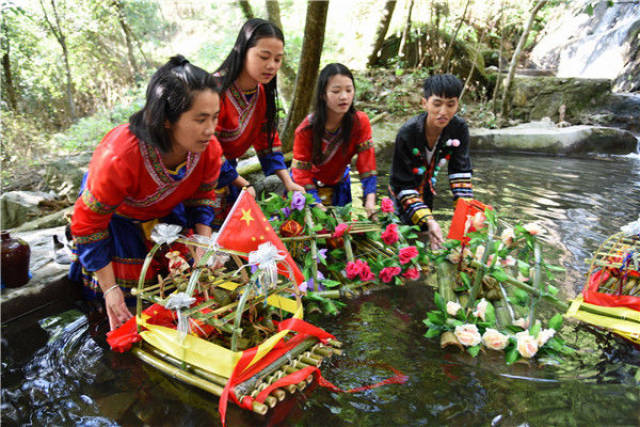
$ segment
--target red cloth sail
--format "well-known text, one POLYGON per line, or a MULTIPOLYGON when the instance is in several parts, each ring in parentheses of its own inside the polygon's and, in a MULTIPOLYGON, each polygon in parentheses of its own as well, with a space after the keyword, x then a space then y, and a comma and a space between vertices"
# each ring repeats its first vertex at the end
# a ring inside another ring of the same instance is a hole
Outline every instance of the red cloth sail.
POLYGON ((252 196, 247 192, 243 190, 229 213, 218 234, 217 242, 219 246, 228 249, 248 253, 257 249, 260 244, 271 242, 277 249, 285 254, 285 259, 278 264, 278 273, 290 278, 300 285, 305 279, 303 274, 280 239, 271 226, 252 196), (288 264, 295 277, 290 277, 288 268, 284 263, 288 264))

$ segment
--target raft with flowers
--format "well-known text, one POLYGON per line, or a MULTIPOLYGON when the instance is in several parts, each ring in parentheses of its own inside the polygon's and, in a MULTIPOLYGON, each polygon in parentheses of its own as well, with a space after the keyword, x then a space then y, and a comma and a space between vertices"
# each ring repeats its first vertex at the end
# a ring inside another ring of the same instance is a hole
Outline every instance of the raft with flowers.
POLYGON ((554 274, 564 269, 544 261, 539 238, 543 232, 536 224, 512 225, 498 219, 495 209, 474 200, 459 199, 444 250, 430 253, 431 267, 437 275, 437 288, 434 300, 437 309, 429 311, 424 322, 428 329, 425 336, 429 338, 439 338, 442 347, 454 346, 465 350, 474 357, 484 350, 503 351, 508 365, 520 359, 527 360, 543 357, 558 359, 575 352, 557 334, 562 325, 562 314, 569 306, 557 296, 558 291, 550 282, 554 274), (548 303, 558 312, 549 318, 545 326, 539 315, 539 307, 542 302, 548 303))
POLYGON ((304 321, 300 287, 302 276, 251 196, 243 191, 217 235, 210 238, 202 236, 185 237, 180 235, 180 226, 158 224, 152 234, 155 245, 145 259, 137 288, 132 291, 137 300, 136 316, 118 329, 108 333, 107 340, 114 351, 129 351, 145 362, 173 377, 220 397, 219 409, 224 423, 227 403, 230 399, 240 406, 263 415, 285 398, 287 394, 302 390, 320 373, 318 368, 324 359, 340 352, 341 345, 334 336, 304 321), (186 245, 193 254, 202 253, 196 265, 190 267, 185 260, 173 259, 169 274, 152 284, 145 284, 146 273, 158 249, 176 242, 186 245), (223 267, 236 263, 231 272, 223 267))
POLYGON ((384 202, 392 202, 383 198, 382 209, 377 222, 353 211, 350 204, 341 207, 327 206, 323 210, 317 207, 313 196, 299 192, 291 192, 285 198, 274 193, 259 203, 266 217, 268 217, 294 259, 302 268, 305 279, 302 288, 307 291, 305 297, 308 306, 319 306, 323 311, 335 314, 344 303, 335 300, 348 298, 391 285, 402 285, 405 281, 418 279, 422 270, 417 246, 408 244, 410 240, 416 238, 417 227, 399 224, 399 220, 393 213, 393 206, 385 208, 384 202))

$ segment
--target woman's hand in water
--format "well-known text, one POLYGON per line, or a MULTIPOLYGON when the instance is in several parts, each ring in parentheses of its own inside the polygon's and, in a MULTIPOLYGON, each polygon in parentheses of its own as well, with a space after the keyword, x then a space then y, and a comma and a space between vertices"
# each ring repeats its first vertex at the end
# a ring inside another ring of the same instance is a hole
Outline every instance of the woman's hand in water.
POLYGON ((108 292, 104 297, 107 314, 109 320, 110 330, 115 330, 121 326, 129 319, 133 316, 126 305, 124 295, 121 289, 117 287, 108 292))

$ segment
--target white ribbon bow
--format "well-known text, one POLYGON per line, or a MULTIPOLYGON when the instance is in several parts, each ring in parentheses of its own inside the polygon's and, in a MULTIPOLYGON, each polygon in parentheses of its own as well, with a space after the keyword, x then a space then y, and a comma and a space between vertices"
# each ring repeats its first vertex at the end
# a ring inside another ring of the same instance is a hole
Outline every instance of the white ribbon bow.
POLYGON ((277 284, 277 262, 281 261, 285 259, 285 255, 278 250, 277 247, 270 242, 265 242, 267 243, 260 244, 257 250, 249 253, 249 264, 257 266, 262 271, 259 278, 261 285, 265 287, 265 290, 277 284))
POLYGON ((180 336, 183 341, 189 331, 189 323, 186 319, 186 316, 182 315, 181 309, 185 308, 189 308, 196 300, 195 298, 190 296, 184 292, 178 292, 170 295, 164 305, 166 309, 172 310, 176 310, 178 315, 178 324, 177 329, 180 333, 180 336))
POLYGON ((182 227, 175 224, 171 224, 161 223, 154 226, 151 235, 151 239, 157 244, 161 244, 165 243, 169 245, 179 238, 182 227))

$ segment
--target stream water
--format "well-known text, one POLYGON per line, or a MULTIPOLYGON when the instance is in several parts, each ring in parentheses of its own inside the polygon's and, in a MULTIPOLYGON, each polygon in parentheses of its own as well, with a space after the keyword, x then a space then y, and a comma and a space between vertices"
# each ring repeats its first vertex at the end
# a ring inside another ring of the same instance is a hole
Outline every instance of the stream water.
MULTIPOLYGON (((561 336, 579 351, 577 357, 557 366, 505 365, 501 355, 485 353, 476 358, 457 352, 441 350, 437 342, 425 339, 422 320, 432 305, 432 288, 416 283, 367 295, 351 301, 337 318, 311 314, 306 319, 332 333, 344 343, 344 355, 323 364, 323 376, 344 390, 378 381, 392 374, 382 369, 370 367, 367 362, 387 363, 409 376, 408 383, 389 385, 353 394, 331 392, 315 385, 284 402, 264 418, 230 405, 227 418, 229 425, 468 425, 640 425, 640 376, 640 351, 610 335, 595 333, 577 324, 565 325, 561 336)), ((2 326, 2 425, 220 425, 216 397, 173 380, 127 354, 112 353, 103 341, 107 326, 103 317, 89 318, 72 306, 55 307, 2 326)), ((640 210, 640 157, 633 155, 593 159, 475 154, 474 159, 474 185, 477 198, 496 207, 501 216, 510 222, 538 220, 548 231, 545 257, 567 268, 561 291, 568 298, 580 291, 588 265, 584 262, 606 237, 637 217, 640 210)), ((439 184, 435 216, 443 220, 450 216, 450 198, 444 178, 439 184)))

